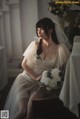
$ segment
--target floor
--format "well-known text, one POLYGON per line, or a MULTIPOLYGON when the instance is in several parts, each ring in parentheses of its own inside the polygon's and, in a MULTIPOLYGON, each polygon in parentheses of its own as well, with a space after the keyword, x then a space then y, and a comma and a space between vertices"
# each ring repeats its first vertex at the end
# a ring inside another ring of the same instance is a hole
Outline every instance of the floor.
POLYGON ((0 93, 0 110, 2 110, 4 106, 6 99, 8 93, 12 85, 15 78, 16 77, 12 78, 9 78, 8 84, 7 85, 0 93))

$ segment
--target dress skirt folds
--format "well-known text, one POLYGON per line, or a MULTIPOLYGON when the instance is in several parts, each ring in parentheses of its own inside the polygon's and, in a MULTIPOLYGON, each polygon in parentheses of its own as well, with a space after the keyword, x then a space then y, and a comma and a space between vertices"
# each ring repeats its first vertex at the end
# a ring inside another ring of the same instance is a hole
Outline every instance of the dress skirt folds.
POLYGON ((10 113, 9 118, 10 119, 14 118, 13 117, 13 115, 15 115, 17 113, 18 109, 18 101, 23 98, 24 98, 25 96, 27 103, 29 98, 31 94, 31 93, 37 89, 38 89, 38 83, 39 82, 30 80, 30 78, 27 74, 25 79, 24 75, 23 77, 23 73, 22 73, 18 75, 13 84, 7 98, 4 108, 5 110, 9 110, 9 115, 10 113))

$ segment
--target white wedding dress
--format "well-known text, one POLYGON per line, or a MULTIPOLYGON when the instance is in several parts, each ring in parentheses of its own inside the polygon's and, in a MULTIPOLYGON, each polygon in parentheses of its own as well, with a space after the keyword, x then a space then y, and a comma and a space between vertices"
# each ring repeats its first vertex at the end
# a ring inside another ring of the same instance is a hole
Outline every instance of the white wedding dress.
MULTIPOLYGON (((45 70, 49 69, 50 68, 56 68, 54 67, 58 68, 64 64, 66 64, 69 58, 70 54, 70 53, 66 46, 63 44, 58 45, 58 47, 56 51, 57 52, 54 52, 54 48, 53 48, 55 46, 52 46, 52 47, 49 51, 49 53, 53 53, 52 54, 50 57, 46 57, 44 60, 44 55, 45 54, 41 53, 40 58, 37 58, 36 50, 37 52, 36 42, 38 43, 38 41, 33 41, 31 43, 26 50, 23 55, 26 59, 27 57, 27 63, 33 70, 36 74, 40 74, 45 70)), ((6 102, 4 108, 5 110, 9 110, 10 115, 9 119, 14 119, 14 115, 17 113, 18 109, 18 101, 23 98, 26 97, 26 102, 29 98, 29 97, 33 91, 38 89, 39 85, 39 81, 34 81, 28 76, 26 71, 24 71, 18 75, 15 80, 13 84, 7 97, 6 102)), ((26 108, 27 110, 27 107, 26 108)))

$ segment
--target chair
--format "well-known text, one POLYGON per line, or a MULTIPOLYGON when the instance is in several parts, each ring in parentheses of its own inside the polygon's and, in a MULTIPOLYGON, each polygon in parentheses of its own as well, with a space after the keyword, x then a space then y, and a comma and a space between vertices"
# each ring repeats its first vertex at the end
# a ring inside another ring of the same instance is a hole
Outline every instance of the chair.
POLYGON ((33 106, 33 118, 31 119, 61 119, 59 118, 64 119, 69 119, 67 118, 72 119, 77 119, 77 117, 71 113, 68 109, 64 107, 62 101, 59 100, 59 98, 44 98, 46 99, 33 100, 32 104, 33 106))
POLYGON ((62 102, 57 98, 44 98, 46 99, 33 100, 32 104, 33 102, 33 119, 40 119, 38 118, 43 119, 48 119, 55 118, 56 119, 61 117, 61 112, 63 112, 62 102))

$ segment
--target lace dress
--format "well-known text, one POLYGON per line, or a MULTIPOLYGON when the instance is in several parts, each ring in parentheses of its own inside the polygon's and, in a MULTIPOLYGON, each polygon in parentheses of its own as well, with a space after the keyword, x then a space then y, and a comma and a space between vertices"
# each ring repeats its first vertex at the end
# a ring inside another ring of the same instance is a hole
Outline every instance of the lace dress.
MULTIPOLYGON (((38 57, 36 53, 37 49, 37 47, 36 42, 38 43, 38 41, 33 41, 31 43, 26 50, 23 55, 26 59, 27 57, 27 66, 28 64, 30 68, 31 67, 36 74, 40 74, 45 70, 50 69, 48 68, 53 68, 57 67, 58 68, 64 64, 66 64, 70 55, 70 53, 66 46, 64 44, 58 45, 57 49, 54 53, 54 46, 49 50, 48 54, 52 53, 53 54, 49 56, 51 57, 48 57, 44 58, 44 54, 42 53, 38 59, 38 57)), ((38 89, 39 87, 39 81, 34 81, 28 76, 26 71, 24 71, 18 75, 15 80, 13 84, 7 97, 6 102, 4 108, 5 110, 9 110, 10 116, 10 118, 8 119, 12 119, 17 112, 18 110, 18 101, 23 98, 26 97, 26 101, 28 100, 32 92, 38 89)))

